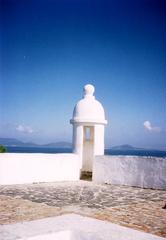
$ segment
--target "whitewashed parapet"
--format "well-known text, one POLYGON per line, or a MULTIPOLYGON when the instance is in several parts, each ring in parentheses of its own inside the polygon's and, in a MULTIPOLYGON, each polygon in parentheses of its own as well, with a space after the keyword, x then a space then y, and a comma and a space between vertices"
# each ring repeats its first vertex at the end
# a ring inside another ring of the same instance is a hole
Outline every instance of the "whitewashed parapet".
POLYGON ((23 154, 21 153, 4 153, 0 155, 0 185, 15 184, 33 183, 38 182, 43 182, 66 181, 72 181, 79 180, 80 176, 80 160, 77 154, 50 154, 28 153, 23 154))
POLYGON ((93 181, 100 183, 115 184, 125 185, 132 186, 136 186, 144 188, 162 189, 166 189, 166 158, 152 157, 130 156, 110 156, 104 155, 106 156, 96 156, 94 161, 93 170, 93 181))

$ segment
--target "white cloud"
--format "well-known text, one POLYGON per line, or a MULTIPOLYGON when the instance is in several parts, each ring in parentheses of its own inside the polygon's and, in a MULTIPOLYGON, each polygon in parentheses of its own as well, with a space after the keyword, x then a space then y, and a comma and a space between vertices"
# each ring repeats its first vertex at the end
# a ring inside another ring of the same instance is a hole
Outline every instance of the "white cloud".
POLYGON ((20 124, 17 126, 16 125, 16 130, 23 133, 29 133, 30 134, 34 132, 34 130, 29 126, 27 126, 20 124))
POLYGON ((145 129, 149 131, 150 132, 160 132, 161 131, 160 127, 152 126, 153 125, 149 122, 151 121, 145 121, 143 124, 145 129))

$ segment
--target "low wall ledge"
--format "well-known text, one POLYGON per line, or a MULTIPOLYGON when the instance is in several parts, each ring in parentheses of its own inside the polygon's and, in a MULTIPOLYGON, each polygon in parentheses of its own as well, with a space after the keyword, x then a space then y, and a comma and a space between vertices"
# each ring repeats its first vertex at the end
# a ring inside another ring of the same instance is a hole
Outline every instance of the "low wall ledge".
POLYGON ((93 171, 93 181, 100 183, 114 184, 123 185, 133 186, 145 188, 160 189, 166 190, 166 158, 158 157, 134 156, 130 156, 105 155, 101 156, 96 156, 94 160, 93 171))

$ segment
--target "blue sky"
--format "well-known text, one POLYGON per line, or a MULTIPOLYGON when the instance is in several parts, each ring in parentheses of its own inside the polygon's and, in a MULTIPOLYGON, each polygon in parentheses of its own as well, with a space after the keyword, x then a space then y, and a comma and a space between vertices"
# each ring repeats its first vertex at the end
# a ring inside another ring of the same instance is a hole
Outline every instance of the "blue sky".
POLYGON ((133 1, 107 0, 34 0, 1 0, 1 34, 0 95, 0 136, 17 138, 24 141, 33 141, 39 143, 44 143, 64 140, 71 141, 72 135, 72 127, 69 123, 75 103, 82 97, 82 89, 85 84, 92 83, 96 87, 95 96, 103 104, 109 124, 106 128, 105 140, 107 146, 123 144, 129 144, 140 147, 166 149, 166 29, 166 2, 162 0, 139 0, 133 1))

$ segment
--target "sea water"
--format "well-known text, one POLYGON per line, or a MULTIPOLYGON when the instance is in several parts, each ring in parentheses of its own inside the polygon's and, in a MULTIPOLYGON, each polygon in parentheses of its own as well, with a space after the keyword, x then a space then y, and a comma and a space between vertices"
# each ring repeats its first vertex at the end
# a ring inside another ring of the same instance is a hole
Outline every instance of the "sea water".
MULTIPOLYGON (((48 153, 52 154, 57 153, 72 153, 72 149, 70 148, 55 148, 37 147, 16 147, 12 146, 8 147, 7 148, 7 152, 12 153, 48 153)), ((121 155, 142 156, 149 156, 162 157, 166 157, 166 151, 152 150, 121 150, 105 149, 105 154, 108 155, 121 155)))

